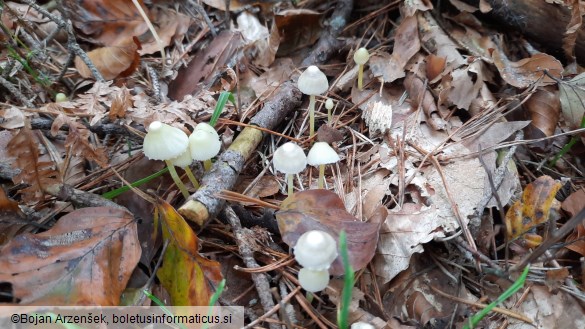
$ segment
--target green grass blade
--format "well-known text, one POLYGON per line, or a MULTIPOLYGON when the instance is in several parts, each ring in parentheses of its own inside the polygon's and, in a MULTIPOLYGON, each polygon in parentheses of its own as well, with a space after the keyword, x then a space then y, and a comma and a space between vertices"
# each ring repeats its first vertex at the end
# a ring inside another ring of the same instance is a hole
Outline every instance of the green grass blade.
POLYGON ((514 294, 520 289, 524 286, 529 270, 529 266, 526 266, 521 275, 515 282, 494 301, 471 318, 469 322, 462 329, 469 329, 473 328, 495 307, 507 299, 514 294))
POLYGON ((230 95, 232 100, 234 98, 230 91, 229 93, 228 91, 222 91, 220 95, 216 105, 209 124, 212 126, 215 126, 228 100, 230 100, 230 95))
MULTIPOLYGON (((213 311, 213 307, 219 298, 223 291, 225 287, 226 281, 225 279, 222 279, 213 295, 211 297, 209 303, 209 307, 208 316, 211 316, 213 311)), ((209 323, 205 323, 202 329, 207 329, 209 325, 209 323)))
POLYGON ((346 233, 342 229, 339 240, 342 262, 345 270, 344 275, 344 284, 342 292, 340 306, 338 310, 338 314, 337 318, 338 324, 339 329, 347 329, 349 325, 348 323, 349 311, 349 306, 351 302, 352 291, 354 283, 354 273, 349 260, 346 237, 346 233))
MULTIPOLYGON (((173 314, 166 306, 163 302, 147 290, 145 289, 144 288, 143 292, 146 296, 154 302, 157 306, 161 307, 161 310, 166 314, 170 316, 173 316, 173 314)), ((183 324, 179 324, 179 327, 182 329, 186 329, 186 328, 183 324)))
MULTIPOLYGON (((153 174, 130 184, 132 187, 136 187, 148 182, 162 175, 167 172, 168 172, 168 167, 166 167, 161 170, 153 174)), ((102 194, 102 197, 108 199, 112 199, 129 190, 130 190, 130 186, 123 186, 119 188, 102 194)))

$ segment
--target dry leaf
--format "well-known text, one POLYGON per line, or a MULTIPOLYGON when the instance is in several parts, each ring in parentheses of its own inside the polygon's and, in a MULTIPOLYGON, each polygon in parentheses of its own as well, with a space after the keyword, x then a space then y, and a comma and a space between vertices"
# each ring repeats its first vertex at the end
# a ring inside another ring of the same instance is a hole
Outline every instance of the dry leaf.
POLYGON ((421 106, 429 124, 436 130, 445 130, 447 126, 446 122, 441 118, 434 98, 431 92, 424 87, 428 86, 420 78, 413 74, 408 74, 404 82, 404 86, 409 95, 412 107, 416 109, 421 106))
MULTIPOLYGON (((506 221, 507 235, 509 240, 515 239, 521 236, 533 228, 548 221, 552 209, 558 211, 560 204, 554 203, 556 194, 563 185, 548 176, 541 176, 525 187, 521 200, 516 201, 511 208, 507 211, 505 221, 506 221)), ((533 242, 538 241, 537 236, 531 236, 529 242, 533 242)), ((528 246, 534 247, 533 244, 528 246)))
POLYGON ((201 90, 202 84, 208 87, 214 82, 226 66, 230 67, 236 64, 242 55, 241 48, 243 44, 243 40, 240 33, 229 31, 223 31, 204 49, 196 55, 186 68, 180 69, 177 77, 169 84, 169 97, 176 100, 181 100, 187 95, 192 94, 196 94, 201 90))
POLYGON ((280 44, 278 51, 278 56, 286 56, 299 49, 313 44, 317 41, 322 30, 320 22, 321 14, 315 11, 300 8, 298 9, 292 9, 281 11, 274 16, 276 26, 281 37, 280 44))
POLYGON ((17 202, 8 198, 3 188, 0 187, 0 246, 4 245, 7 241, 11 240, 18 231, 19 230, 26 225, 25 220, 26 216, 24 214, 21 210, 17 202))
MULTIPOLYGON (((139 65, 140 57, 137 51, 140 47, 139 40, 135 38, 121 45, 98 48, 87 53, 88 56, 97 69, 101 73, 105 80, 111 80, 120 77, 126 77, 133 73, 139 65)), ((92 73, 85 63, 79 57, 75 57, 75 66, 81 76, 85 78, 93 77, 92 73)))
POLYGON ((426 57, 426 67, 425 65, 426 72, 426 76, 429 81, 432 81, 438 76, 442 73, 446 66, 446 60, 444 57, 440 57, 433 54, 431 54, 426 57))
POLYGON ((511 62, 501 50, 497 49, 492 52, 492 56, 494 63, 498 69, 502 78, 511 85, 518 88, 526 88, 538 82, 539 86, 549 85, 556 82, 544 74, 545 69, 552 77, 560 78, 563 67, 561 63, 556 59, 548 54, 540 53, 534 55, 516 62, 511 62))
MULTIPOLYGON (((565 240, 568 245, 565 247, 585 257, 585 227, 582 222, 576 228, 565 240)), ((565 199, 562 204, 561 208, 571 216, 575 216, 585 205, 585 190, 583 188, 574 192, 565 199)))
POLYGON ((420 49, 420 42, 418 34, 418 26, 416 17, 405 17, 400 23, 396 30, 394 45, 392 56, 396 61, 397 65, 403 68, 406 64, 420 49))
MULTIPOLYGON (((552 136, 554 133, 559 120, 561 109, 561 104, 559 98, 558 92, 551 87, 541 87, 536 90, 524 104, 524 108, 531 120, 531 124, 527 128, 527 139, 535 139, 552 136)), ((533 147, 538 147, 544 150, 553 142, 551 141, 545 141, 536 145, 534 144, 529 144, 533 147)))
POLYGON ((242 34, 245 46, 245 52, 255 65, 266 67, 269 67, 274 61, 280 41, 278 31, 274 25, 270 32, 255 16, 244 10, 237 18, 238 31, 242 34))
MULTIPOLYGON (((68 11, 75 26, 87 35, 91 35, 96 40, 107 46, 115 46, 125 44, 135 36, 137 37, 148 31, 148 27, 132 1, 104 0, 67 0, 63 2, 64 8, 68 11)), ((149 10, 139 1, 143 9, 149 16, 149 10)))
POLYGON ((108 116, 111 121, 115 121, 116 119, 125 117, 126 111, 132 108, 133 104, 131 94, 127 88, 122 88, 119 92, 114 95, 108 116))
POLYGON ((0 110, 0 127, 7 129, 13 129, 20 128, 24 126, 25 115, 21 110, 13 106, 11 106, 0 110))
POLYGON ((8 154, 15 157, 16 161, 12 163, 13 168, 21 170, 20 174, 13 178, 13 182, 16 184, 24 183, 30 186, 19 191, 23 196, 25 202, 33 202, 40 201, 44 194, 44 188, 49 185, 54 184, 59 182, 59 174, 54 168, 54 164, 51 162, 40 161, 38 146, 40 142, 33 131, 26 127, 23 127, 20 132, 11 139, 7 146, 8 154))
POLYGON ((61 217, 53 227, 47 231, 39 234, 25 234, 17 236, 0 250, 0 281, 11 286, 12 295, 16 302, 22 305, 92 305, 117 306, 131 274, 139 260, 141 251, 136 232, 136 224, 131 214, 124 210, 113 208, 99 207, 80 209, 61 217))
POLYGON ((569 293, 562 291, 556 294, 550 293, 546 287, 538 285, 532 285, 529 293, 522 303, 516 305, 516 299, 511 298, 506 301, 502 307, 512 308, 534 320, 534 324, 530 324, 516 319, 508 318, 510 328, 521 329, 545 328, 550 329, 585 328, 585 313, 579 302, 569 293))
POLYGON ((51 129, 53 135, 65 124, 67 124, 69 128, 69 132, 65 141, 65 147, 69 148, 73 154, 77 156, 82 155, 88 160, 94 161, 103 168, 108 165, 108 159, 104 147, 96 147, 89 142, 90 131, 82 124, 64 114, 59 114, 53 122, 51 129))
MULTIPOLYGON (((350 263, 355 271, 364 268, 373 257, 376 249, 381 220, 385 217, 385 209, 381 207, 379 216, 373 216, 372 220, 368 222, 359 221, 353 216, 347 212, 341 199, 333 192, 321 189, 316 189, 296 193, 285 200, 281 206, 281 210, 276 213, 279 228, 283 241, 293 248, 299 237, 304 233, 311 230, 321 230, 331 234, 338 242, 341 230, 345 230, 347 237, 347 244, 350 263)), ((331 266, 330 271, 331 275, 340 275, 345 272, 339 256, 331 266)))
POLYGON ((583 118, 585 115, 585 73, 582 73, 568 81, 562 81, 559 85, 560 99, 563 116, 569 128, 576 129, 581 126, 583 118))

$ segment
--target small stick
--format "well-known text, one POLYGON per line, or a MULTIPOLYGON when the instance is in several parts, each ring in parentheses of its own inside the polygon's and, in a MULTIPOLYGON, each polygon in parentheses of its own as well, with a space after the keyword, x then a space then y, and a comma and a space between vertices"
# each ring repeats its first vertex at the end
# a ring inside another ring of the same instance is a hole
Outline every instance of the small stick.
MULTIPOLYGON (((256 268, 260 267, 253 256, 253 251, 248 244, 242 231, 242 227, 239 219, 233 209, 230 206, 226 207, 224 212, 233 230, 237 245, 245 265, 249 268, 256 268)), ((270 285, 265 274, 263 273, 252 273, 251 275, 255 285, 262 305, 266 314, 276 307, 280 304, 275 305, 270 290, 270 285)), ((280 329, 279 325, 275 323, 270 323, 269 326, 272 329, 280 329)), ((276 320, 276 317, 270 317, 272 318, 276 320)))

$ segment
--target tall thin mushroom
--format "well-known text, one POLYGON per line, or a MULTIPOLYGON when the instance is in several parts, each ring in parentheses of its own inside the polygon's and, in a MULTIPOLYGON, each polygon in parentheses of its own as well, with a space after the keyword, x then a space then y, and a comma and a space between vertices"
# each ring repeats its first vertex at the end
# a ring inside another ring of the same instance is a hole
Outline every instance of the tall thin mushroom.
POLYGON ((327 78, 323 72, 316 66, 312 65, 307 68, 300 76, 298 80, 298 88, 302 93, 310 96, 309 110, 310 126, 310 132, 309 137, 313 136, 315 132, 315 96, 322 94, 328 90, 329 86, 327 78))

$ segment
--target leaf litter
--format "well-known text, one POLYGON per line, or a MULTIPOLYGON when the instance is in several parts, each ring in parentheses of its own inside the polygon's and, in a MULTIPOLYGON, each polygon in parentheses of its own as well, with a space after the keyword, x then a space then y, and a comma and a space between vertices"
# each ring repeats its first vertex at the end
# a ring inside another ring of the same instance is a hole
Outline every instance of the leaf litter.
MULTIPOLYGON (((359 277, 353 289, 350 319, 369 322, 377 328, 420 326, 446 327, 463 325, 482 300, 495 300, 519 275, 507 269, 550 241, 566 241, 563 247, 548 250, 548 260, 534 259, 523 299, 511 298, 480 323, 485 327, 581 328, 583 315, 576 299, 583 299, 583 225, 563 226, 582 213, 583 185, 582 141, 569 150, 553 168, 545 164, 568 140, 559 134, 583 128, 583 88, 572 51, 580 41, 574 32, 581 27, 576 9, 572 9, 562 48, 569 62, 512 35, 492 28, 473 12, 502 14, 482 0, 477 7, 455 0, 453 12, 433 11, 429 0, 369 5, 355 2, 352 16, 341 0, 331 6, 315 1, 302 2, 297 9, 287 2, 251 4, 229 0, 230 13, 226 13, 225 1, 203 1, 204 7, 191 2, 172 6, 165 2, 141 3, 161 39, 169 60, 162 64, 157 43, 133 5, 102 0, 62 2, 63 9, 71 14, 78 42, 107 82, 97 81, 78 52, 74 66, 67 60, 74 45, 67 38, 46 42, 40 52, 27 57, 16 41, 0 51, 11 74, 2 87, 11 91, 3 96, 0 125, 5 141, 0 170, 2 179, 8 179, 1 197, 2 229, 0 263, 19 257, 20 265, 1 266, 0 282, 12 285, 11 298, 3 303, 117 305, 125 288, 147 286, 148 276, 159 277, 154 288, 166 291, 173 305, 206 305, 222 277, 226 278, 229 295, 249 302, 259 297, 261 304, 246 304, 257 317, 270 312, 268 287, 279 287, 280 297, 289 300, 287 311, 271 318, 301 326, 332 326, 336 321, 334 309, 340 302, 343 269, 338 259, 331 269, 332 283, 311 302, 298 293, 297 264, 287 254, 301 234, 316 227, 337 237, 343 228, 348 235, 350 260, 359 277), (148 124, 159 120, 189 133, 201 122, 209 122, 221 90, 234 93, 216 126, 226 145, 209 172, 195 165, 193 170, 203 183, 204 198, 191 187, 192 198, 183 201, 168 178, 156 179, 113 202, 99 197, 103 192, 125 185, 123 178, 141 179, 163 166, 141 159, 140 141, 148 124), (293 86, 305 58, 316 58, 332 85, 327 95, 317 97, 318 110, 328 97, 336 101, 330 121, 322 109, 317 111, 318 139, 330 143, 343 161, 325 171, 327 190, 310 189, 316 174, 313 168, 301 172, 293 181, 298 192, 286 198, 270 163, 274 149, 289 139, 308 150, 312 142, 307 135, 306 101, 293 86), (220 196, 227 198, 238 217, 253 228, 208 221, 194 232, 193 216, 224 218, 220 196), (351 60, 354 50, 366 46, 372 55, 366 66, 364 90, 356 88, 357 67, 351 60), (32 269, 46 272, 66 286, 28 275, 32 269), (84 293, 79 290, 84 283, 96 291, 113 285, 108 294, 84 293), (81 269, 73 274, 63 267, 63 259, 72 259, 81 269), (186 211, 186 204, 213 199, 202 208, 186 211), (116 278, 86 276, 107 271, 120 273, 116 278), (101 261, 92 263, 78 253, 88 251, 101 261), (275 220, 270 209, 275 209, 280 231, 265 223, 275 220), (53 103, 57 92, 66 92, 68 100, 53 103), (244 194, 214 190, 214 186, 227 186, 244 194), (104 203, 102 207, 73 209, 68 202, 77 206, 104 203), (170 244, 164 256, 156 253, 166 241, 170 244), (46 61, 38 60, 49 49, 55 55, 46 61), (332 12, 347 16, 348 21, 333 19, 332 12), (146 222, 138 231, 133 215, 146 222), (52 87, 44 87, 44 76, 54 80, 52 87), (236 266, 221 267, 216 258, 236 266), (259 268, 247 267, 251 256, 259 268), (245 261, 228 257, 239 252, 245 261), (153 193, 169 202, 153 201, 153 193), (257 273, 272 280, 263 284, 257 273), (163 267, 152 267, 161 256, 163 267), (116 259, 105 257, 108 252, 121 256, 116 259), (22 105, 32 101, 37 108, 22 105)), ((2 13, 2 40, 12 41, 18 20, 29 21, 26 32, 42 40, 46 35, 42 26, 57 19, 43 18, 42 8, 10 3, 2 13)))

